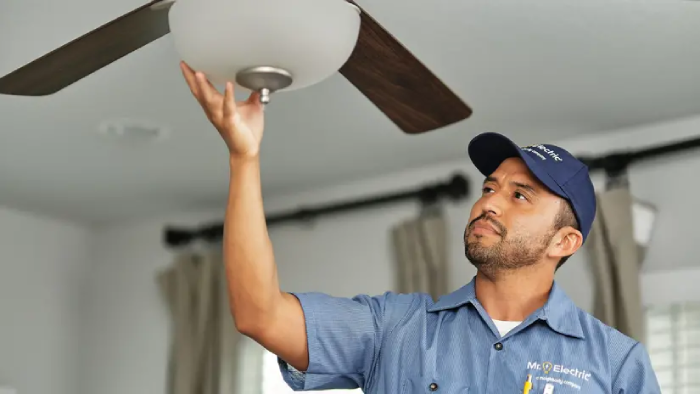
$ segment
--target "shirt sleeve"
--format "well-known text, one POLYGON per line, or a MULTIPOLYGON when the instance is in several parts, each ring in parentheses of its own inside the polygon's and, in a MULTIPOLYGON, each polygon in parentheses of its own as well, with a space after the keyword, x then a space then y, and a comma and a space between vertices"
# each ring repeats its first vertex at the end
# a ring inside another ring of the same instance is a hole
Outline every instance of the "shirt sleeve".
POLYGON ((342 298, 320 293, 293 293, 300 301, 305 317, 309 359, 308 369, 303 372, 298 371, 284 361, 278 358, 281 373, 286 383, 295 391, 364 388, 372 373, 383 338, 406 314, 413 303, 413 296, 387 292, 379 296, 358 295, 352 298, 342 298))
POLYGON ((650 358, 647 351, 641 343, 636 343, 630 350, 622 364, 613 383, 613 393, 618 394, 660 394, 661 392, 655 373, 652 367, 650 358))

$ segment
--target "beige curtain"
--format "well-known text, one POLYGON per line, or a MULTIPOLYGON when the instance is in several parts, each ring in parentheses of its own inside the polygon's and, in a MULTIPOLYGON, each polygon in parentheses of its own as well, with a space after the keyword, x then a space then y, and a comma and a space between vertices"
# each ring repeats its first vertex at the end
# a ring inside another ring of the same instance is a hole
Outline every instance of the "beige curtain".
POLYGON ((593 315, 604 323, 641 342, 644 342, 645 332, 640 286, 641 262, 645 251, 643 246, 638 244, 635 239, 633 215, 633 201, 625 175, 609 180, 606 190, 597 196, 598 211, 586 244, 589 252, 595 279, 595 289, 593 315))
POLYGON ((229 312, 223 263, 221 254, 217 251, 197 252, 184 252, 177 257, 172 266, 158 275, 157 280, 171 317, 171 343, 169 355, 167 382, 167 394, 206 394, 235 393, 237 364, 236 345, 239 339, 229 312))
POLYGON ((448 264, 447 221, 442 210, 435 208, 424 208, 418 217, 403 221, 391 229, 397 276, 397 292, 404 293, 421 292, 430 294, 435 300, 448 292, 448 264))

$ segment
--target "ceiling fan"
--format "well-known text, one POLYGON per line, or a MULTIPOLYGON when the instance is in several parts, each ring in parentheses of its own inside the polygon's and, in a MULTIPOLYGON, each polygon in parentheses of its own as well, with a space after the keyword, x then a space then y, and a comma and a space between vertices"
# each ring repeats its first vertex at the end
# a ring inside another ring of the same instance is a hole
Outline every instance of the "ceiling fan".
MULTIPOLYGON (((352 0, 336 0, 347 2, 358 10, 359 16, 359 33, 349 56, 338 71, 347 79, 405 133, 417 134, 441 128, 471 117, 472 110, 436 76, 375 20, 352 0)), ((24 96, 43 96, 53 94, 125 56, 171 32, 173 5, 176 1, 183 2, 195 0, 154 0, 64 45, 16 70, 0 78, 0 94, 24 96)), ((274 74, 280 89, 290 85, 291 80, 279 80, 283 74, 274 74)), ((250 82, 261 76, 259 72, 251 76, 250 82)))

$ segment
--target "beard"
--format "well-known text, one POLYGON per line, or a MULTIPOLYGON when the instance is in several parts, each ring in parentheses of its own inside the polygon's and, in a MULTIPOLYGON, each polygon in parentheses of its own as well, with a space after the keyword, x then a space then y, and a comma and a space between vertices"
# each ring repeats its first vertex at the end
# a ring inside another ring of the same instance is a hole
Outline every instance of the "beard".
POLYGON ((541 259, 553 234, 537 237, 518 234, 510 234, 503 225, 486 214, 482 214, 469 223, 464 233, 465 256, 477 269, 490 278, 500 273, 534 265, 541 259), (488 222, 498 229, 500 239, 495 244, 488 246, 483 244, 481 235, 474 235, 475 239, 470 241, 469 237, 477 220, 483 220, 488 222))

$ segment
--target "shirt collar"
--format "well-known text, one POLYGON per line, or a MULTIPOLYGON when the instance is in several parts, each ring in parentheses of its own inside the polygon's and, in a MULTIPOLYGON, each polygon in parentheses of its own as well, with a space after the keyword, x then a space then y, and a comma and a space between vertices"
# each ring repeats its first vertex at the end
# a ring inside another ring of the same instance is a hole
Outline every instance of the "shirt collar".
MULTIPOLYGON (((558 333, 583 339, 585 338, 581 325, 578 312, 578 308, 555 281, 552 286, 548 300, 543 307, 538 310, 533 314, 535 319, 544 320, 550 328, 558 333)), ((428 309, 428 312, 437 312, 445 310, 458 308, 469 303, 481 306, 475 295, 475 278, 461 288, 453 292, 442 297, 428 309)))

